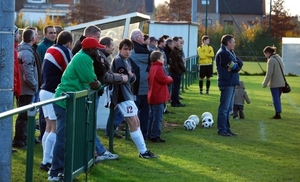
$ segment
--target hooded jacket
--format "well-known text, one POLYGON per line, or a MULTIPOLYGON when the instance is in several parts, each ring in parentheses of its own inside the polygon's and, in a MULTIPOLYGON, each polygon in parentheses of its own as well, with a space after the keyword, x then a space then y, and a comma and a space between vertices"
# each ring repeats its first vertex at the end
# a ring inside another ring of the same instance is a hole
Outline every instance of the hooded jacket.
POLYGON ((36 61, 35 59, 33 47, 29 43, 21 42, 18 47, 18 59, 20 67, 21 83, 21 91, 20 95, 35 95, 38 89, 38 74, 36 61))
POLYGON ((235 89, 234 102, 235 105, 244 105, 244 101, 246 101, 248 105, 251 102, 246 91, 245 90, 244 82, 242 81, 239 82, 241 83, 237 86, 236 87, 235 89))

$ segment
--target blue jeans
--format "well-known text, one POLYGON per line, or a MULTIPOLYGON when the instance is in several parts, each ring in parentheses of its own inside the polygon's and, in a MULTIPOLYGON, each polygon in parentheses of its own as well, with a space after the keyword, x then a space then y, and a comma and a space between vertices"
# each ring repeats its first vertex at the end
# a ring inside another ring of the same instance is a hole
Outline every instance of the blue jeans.
MULTIPOLYGON (((123 120, 124 122, 124 117, 120 111, 118 107, 117 106, 114 110, 114 129, 116 129, 122 122, 123 120)), ((106 130, 106 134, 108 137, 109 133, 109 128, 110 120, 109 116, 107 120, 106 130)))
POLYGON ((56 125, 56 139, 55 144, 53 149, 53 153, 52 164, 50 171, 50 176, 57 177, 59 173, 63 173, 64 172, 64 168, 65 148, 65 144, 66 140, 65 136, 66 128, 66 109, 63 108, 53 103, 54 110, 57 118, 56 125))
POLYGON ((218 116, 217 121, 218 133, 222 133, 231 132, 230 127, 229 119, 230 115, 229 113, 232 108, 232 100, 234 96, 235 88, 234 86, 228 86, 226 87, 221 87, 219 88, 221 92, 220 97, 220 104, 218 110, 218 116))
POLYGON ((136 103, 138 108, 138 117, 140 121, 140 126, 144 139, 147 139, 148 124, 149 110, 149 106, 147 98, 147 95, 139 95, 138 94, 136 103))
POLYGON ((106 149, 100 141, 100 139, 97 135, 97 134, 96 132, 95 139, 96 151, 98 155, 102 155, 106 150, 106 149))
POLYGON ((274 107, 276 113, 280 113, 282 112, 281 103, 281 95, 282 91, 281 88, 277 87, 279 88, 270 88, 271 93, 272 97, 272 99, 274 107))
POLYGON ((177 105, 181 104, 180 100, 179 99, 179 94, 181 81, 182 73, 179 74, 174 72, 170 72, 170 76, 172 77, 173 81, 172 85, 171 100, 171 105, 177 105))
POLYGON ((162 104, 150 105, 149 109, 150 107, 148 126, 148 131, 147 135, 149 139, 153 138, 160 137, 162 128, 163 115, 164 107, 164 103, 160 103, 162 104))

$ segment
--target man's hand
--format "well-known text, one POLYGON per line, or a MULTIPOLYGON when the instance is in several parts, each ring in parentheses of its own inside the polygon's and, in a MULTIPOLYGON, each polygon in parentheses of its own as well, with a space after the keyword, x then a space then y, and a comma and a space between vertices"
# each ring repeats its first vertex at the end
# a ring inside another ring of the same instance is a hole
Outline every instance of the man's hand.
POLYGON ((128 81, 128 76, 126 75, 121 75, 122 79, 122 82, 125 83, 128 81))
POLYGON ((101 85, 100 81, 96 79, 95 80, 94 82, 90 82, 89 84, 90 88, 94 90, 98 89, 101 85))

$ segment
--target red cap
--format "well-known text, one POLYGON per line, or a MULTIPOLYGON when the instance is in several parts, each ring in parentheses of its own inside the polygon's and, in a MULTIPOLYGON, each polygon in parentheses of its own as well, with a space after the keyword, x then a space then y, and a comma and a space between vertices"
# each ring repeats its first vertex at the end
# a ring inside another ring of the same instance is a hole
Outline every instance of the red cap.
POLYGON ((105 46, 100 44, 96 39, 91 37, 88 37, 84 39, 81 43, 83 49, 95 48, 99 48, 101 49, 105 48, 105 46))

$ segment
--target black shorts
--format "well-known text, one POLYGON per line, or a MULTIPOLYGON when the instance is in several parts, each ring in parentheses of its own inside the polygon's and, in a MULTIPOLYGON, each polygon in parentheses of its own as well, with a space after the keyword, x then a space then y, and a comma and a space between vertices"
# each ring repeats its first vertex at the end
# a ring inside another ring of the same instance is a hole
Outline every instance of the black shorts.
POLYGON ((205 66, 200 66, 200 70, 199 77, 202 78, 207 77, 211 77, 212 73, 212 65, 203 65, 205 66))

